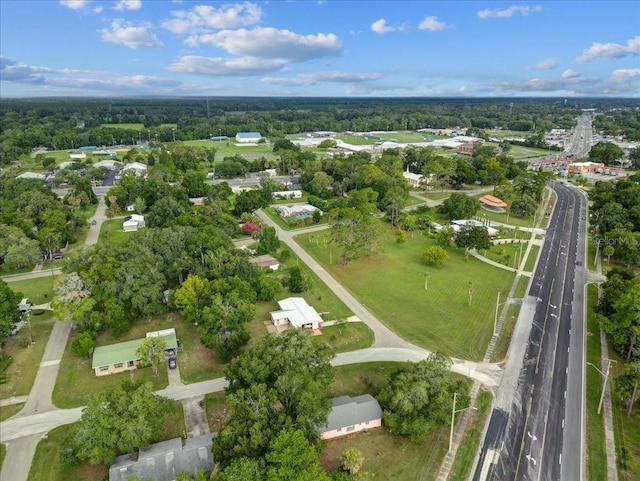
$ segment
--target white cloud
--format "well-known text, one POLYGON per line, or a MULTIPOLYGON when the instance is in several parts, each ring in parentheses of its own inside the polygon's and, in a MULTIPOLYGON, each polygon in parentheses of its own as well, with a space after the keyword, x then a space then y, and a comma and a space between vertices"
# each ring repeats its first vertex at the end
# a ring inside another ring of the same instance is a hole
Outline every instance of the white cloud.
POLYGON ((505 9, 488 9, 482 10, 477 12, 477 16, 482 19, 495 18, 511 18, 514 14, 518 13, 524 16, 526 16, 532 13, 537 13, 542 11, 543 9, 541 5, 537 5, 532 7, 526 6, 511 6, 505 9))
POLYGON ((595 60, 605 60, 624 57, 631 55, 640 55, 640 36, 636 36, 635 38, 629 39, 625 45, 613 43, 595 43, 590 47, 584 50, 581 56, 575 60, 579 63, 583 63, 595 60))
POLYGON ((82 9, 91 2, 89 1, 91 0, 59 0, 59 3, 63 6, 76 10, 82 9))
POLYGON ((370 28, 374 32, 378 34, 383 34, 392 32, 397 31, 406 31, 408 27, 406 24, 402 24, 394 26, 388 25, 387 24, 385 19, 379 19, 371 24, 370 28))
POLYGON ((153 33, 149 32, 150 24, 144 23, 138 26, 134 26, 131 22, 126 21, 122 19, 114 19, 111 24, 111 30, 105 29, 101 29, 102 39, 107 42, 124 45, 133 49, 148 47, 163 47, 162 43, 153 33))
POLYGON ((173 18, 162 23, 162 27, 177 34, 181 34, 208 31, 212 29, 226 29, 247 26, 256 24, 260 22, 264 13, 260 7, 255 4, 246 2, 248 3, 232 4, 223 5, 219 8, 208 5, 199 5, 195 6, 189 11, 183 10, 171 11, 173 18))
POLYGON ((438 21, 436 16, 426 16, 420 23, 418 27, 421 30, 428 30, 433 32, 438 31, 443 29, 447 26, 445 22, 438 21))
POLYGON ((140 10, 142 6, 142 0, 119 0, 113 9, 120 11, 127 10, 140 10))
POLYGON ((385 19, 379 19, 371 24, 371 30, 375 32, 375 33, 382 34, 392 32, 396 29, 387 25, 385 19))
POLYGON ((355 83, 366 82, 379 79, 382 75, 378 73, 359 73, 332 71, 317 71, 319 72, 299 73, 295 78, 273 77, 266 77, 261 79, 262 82, 276 85, 295 86, 305 86, 314 85, 321 82, 346 83, 355 83))
POLYGON ((252 29, 225 30, 192 38, 193 44, 209 44, 222 49, 233 55, 262 58, 282 61, 283 63, 300 62, 316 58, 336 55, 341 51, 342 43, 336 35, 332 34, 301 35, 287 30, 280 30, 273 28, 256 27, 252 29))
POLYGON ((97 6, 92 9, 92 11, 95 13, 102 13, 103 9, 103 7, 101 6, 97 6))
POLYGON ((580 75, 580 74, 571 69, 567 69, 561 74, 561 78, 566 79, 573 79, 581 76, 580 75))
POLYGON ((619 83, 635 82, 636 84, 635 90, 638 88, 637 83, 640 79, 640 68, 635 69, 619 69, 612 72, 609 78, 610 82, 618 84, 619 83))
POLYGON ((559 64, 558 60, 554 58, 547 58, 536 63, 535 68, 541 70, 549 70, 554 68, 558 66, 559 64))
POLYGON ((167 68, 171 71, 218 76, 251 76, 260 75, 281 69, 285 65, 285 61, 277 59, 268 59, 256 57, 220 58, 215 58, 199 56, 183 56, 167 68))

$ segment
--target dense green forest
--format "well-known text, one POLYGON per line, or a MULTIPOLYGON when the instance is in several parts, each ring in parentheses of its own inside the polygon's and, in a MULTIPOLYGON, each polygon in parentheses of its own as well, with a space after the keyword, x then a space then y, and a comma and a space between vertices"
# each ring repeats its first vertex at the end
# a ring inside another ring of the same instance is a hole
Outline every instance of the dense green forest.
POLYGON ((288 134, 320 130, 347 131, 415 130, 420 128, 507 129, 518 131, 543 132, 555 128, 571 128, 582 109, 594 109, 607 115, 596 115, 596 126, 600 125, 609 132, 631 139, 640 139, 640 102, 635 99, 522 99, 354 98, 191 98, 136 98, 84 99, 71 98, 3 99, 0 103, 0 165, 15 160, 39 147, 56 150, 77 148, 83 145, 133 144, 137 141, 155 139, 159 141, 204 139, 217 135, 233 136, 240 131, 257 131, 272 139, 288 134), (143 124, 142 129, 126 124, 143 124))

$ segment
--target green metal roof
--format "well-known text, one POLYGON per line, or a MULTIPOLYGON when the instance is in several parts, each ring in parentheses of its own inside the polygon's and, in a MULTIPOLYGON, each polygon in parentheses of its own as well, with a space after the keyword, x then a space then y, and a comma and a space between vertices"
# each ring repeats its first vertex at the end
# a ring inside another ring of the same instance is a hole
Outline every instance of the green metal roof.
MULTIPOLYGON (((124 363, 131 361, 139 360, 141 358, 135 353, 145 338, 109 345, 97 347, 93 354, 92 369, 111 365, 117 363, 124 363)), ((177 348, 177 339, 175 333, 160 336, 167 342, 167 349, 173 349, 177 348)))

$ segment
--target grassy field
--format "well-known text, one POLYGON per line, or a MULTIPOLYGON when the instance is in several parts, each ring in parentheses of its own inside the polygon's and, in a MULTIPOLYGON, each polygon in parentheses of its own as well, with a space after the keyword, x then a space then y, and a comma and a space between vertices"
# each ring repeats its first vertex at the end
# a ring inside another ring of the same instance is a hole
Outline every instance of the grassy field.
POLYGON ((465 256, 464 251, 453 247, 449 248, 450 257, 443 267, 438 268, 426 265, 420 256, 425 248, 434 244, 433 240, 418 235, 403 244, 396 244, 390 232, 374 257, 365 257, 352 262, 348 266, 330 265, 331 259, 335 263, 338 257, 337 249, 330 244, 310 242, 309 235, 296 236, 296 240, 342 284, 348 288, 371 312, 402 337, 421 346, 437 351, 442 351, 452 356, 476 360, 481 360, 492 333, 495 299, 498 291, 508 292, 514 277, 513 273, 486 264, 470 256, 465 256), (469 306, 468 294, 471 282, 472 302, 469 306), (425 279, 429 287, 425 293, 425 279))
POLYGON ((491 392, 481 392, 478 396, 474 406, 478 409, 470 411, 468 424, 461 443, 458 448, 455 459, 448 478, 449 481, 465 481, 470 473, 481 438, 485 423, 490 411, 492 396, 491 392))
MULTIPOLYGON (((49 431, 47 439, 42 440, 38 443, 29 474, 29 481, 66 481, 70 480, 101 481, 108 477, 108 465, 92 465, 86 462, 77 467, 65 466, 61 461, 61 456, 64 444, 70 433, 72 425, 64 425, 49 431)), ((159 438, 150 441, 153 443, 182 436, 185 430, 183 409, 180 401, 174 401, 174 412, 167 416, 159 438)))
MULTIPOLYGON (((603 379, 593 366, 586 366, 586 430, 587 448, 586 465, 588 480, 607 479, 607 464, 605 442, 603 414, 598 415, 597 412, 603 379)), ((598 301, 598 290, 596 285, 588 285, 587 335, 586 352, 587 361, 600 368, 601 362, 600 331, 594 310, 598 301)))
MULTIPOLYGON (((29 346, 30 335, 27 325, 18 333, 5 341, 2 350, 4 355, 12 356, 13 360, 7 369, 8 382, 0 385, 0 399, 29 394, 47 343, 54 324, 51 320, 52 315, 49 310, 40 316, 31 315, 31 329, 33 336, 34 344, 29 346)), ((0 408, 2 417, 11 415, 12 407, 7 407, 9 415, 5 414, 5 408, 0 408)))
POLYGON ((0 470, 1 470, 3 462, 4 462, 6 455, 6 445, 2 444, 0 444, 0 470))
POLYGON ((50 276, 44 276, 44 277, 15 281, 9 281, 8 284, 13 291, 21 293, 24 297, 28 298, 31 303, 35 305, 43 304, 51 301, 53 294, 53 284, 56 277, 50 276))
MULTIPOLYGON (((506 266, 515 267, 515 263, 519 253, 520 247, 520 243, 509 243, 505 244, 500 244, 494 245, 489 249, 483 252, 483 256, 506 266)), ((526 247, 526 243, 524 248, 526 247)))
MULTIPOLYGON (((321 455, 321 464, 329 471, 336 471, 340 464, 339 458, 343 450, 348 447, 355 447, 364 454, 364 464, 359 474, 359 480, 401 480, 406 481, 435 480, 448 447, 449 428, 442 427, 433 431, 423 441, 415 442, 388 433, 383 427, 366 433, 359 433, 328 441, 321 455)), ((386 377, 404 365, 402 363, 366 363, 366 364, 342 366, 334 369, 336 378, 331 387, 331 396, 349 395, 353 396, 368 393, 374 394, 387 384, 386 377)))

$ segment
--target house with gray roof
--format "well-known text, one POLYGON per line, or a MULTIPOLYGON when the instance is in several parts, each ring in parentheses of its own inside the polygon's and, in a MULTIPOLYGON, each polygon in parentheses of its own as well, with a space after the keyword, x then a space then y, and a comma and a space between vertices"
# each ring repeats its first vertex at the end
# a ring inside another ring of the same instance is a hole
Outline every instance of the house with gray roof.
POLYGON ((337 397, 332 399, 332 409, 328 417, 327 425, 317 429, 321 439, 330 439, 378 427, 382 425, 382 410, 377 400, 369 394, 365 394, 357 397, 343 396, 337 397))
POLYGON ((214 467, 214 460, 211 445, 215 432, 188 439, 176 438, 158 443, 152 445, 139 451, 137 459, 128 454, 117 457, 114 463, 109 470, 109 481, 126 481, 134 476, 141 480, 151 479, 155 481, 174 481, 178 473, 185 471, 195 476, 199 472, 205 472, 212 471, 214 467))

